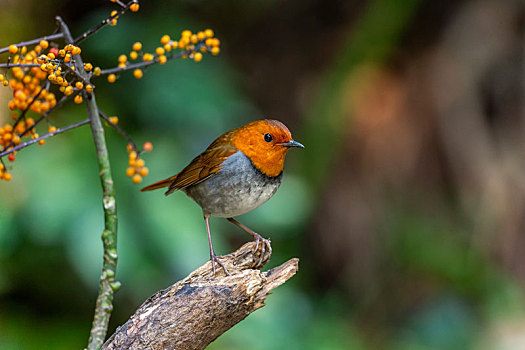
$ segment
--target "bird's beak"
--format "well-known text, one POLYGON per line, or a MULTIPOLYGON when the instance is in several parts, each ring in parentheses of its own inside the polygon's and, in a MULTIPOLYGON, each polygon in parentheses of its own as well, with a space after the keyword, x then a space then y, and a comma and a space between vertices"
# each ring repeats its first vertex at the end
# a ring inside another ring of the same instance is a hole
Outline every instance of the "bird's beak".
POLYGON ((279 145, 287 147, 293 147, 304 148, 304 146, 300 143, 296 141, 292 140, 289 141, 284 143, 279 143, 279 145))

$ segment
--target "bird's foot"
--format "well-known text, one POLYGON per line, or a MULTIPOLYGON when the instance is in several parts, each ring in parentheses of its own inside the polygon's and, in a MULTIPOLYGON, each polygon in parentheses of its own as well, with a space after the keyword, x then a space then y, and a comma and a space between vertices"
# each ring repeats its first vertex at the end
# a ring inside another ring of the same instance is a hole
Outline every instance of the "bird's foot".
POLYGON ((255 252, 257 252, 258 251, 260 242, 262 242, 261 247, 261 252, 259 261, 257 265, 255 266, 259 267, 264 265, 262 263, 264 258, 266 250, 267 249, 271 256, 272 253, 271 242, 270 238, 269 240, 264 238, 260 235, 254 232, 253 237, 254 235, 255 243, 256 243, 255 252))
POLYGON ((210 259, 212 263, 213 276, 217 275, 216 274, 216 271, 215 262, 223 269, 226 275, 230 276, 231 274, 228 270, 224 264, 220 259, 220 257, 219 257, 214 254, 213 253, 210 257, 210 259))

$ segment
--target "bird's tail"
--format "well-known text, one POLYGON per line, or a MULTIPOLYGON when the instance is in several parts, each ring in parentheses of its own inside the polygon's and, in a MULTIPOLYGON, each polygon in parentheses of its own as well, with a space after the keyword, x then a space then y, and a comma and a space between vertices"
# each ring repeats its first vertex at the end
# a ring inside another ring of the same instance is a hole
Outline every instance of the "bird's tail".
POLYGON ((145 187, 140 190, 141 192, 148 191, 156 190, 157 189, 167 187, 173 182, 176 177, 176 175, 169 178, 162 180, 150 185, 145 187))

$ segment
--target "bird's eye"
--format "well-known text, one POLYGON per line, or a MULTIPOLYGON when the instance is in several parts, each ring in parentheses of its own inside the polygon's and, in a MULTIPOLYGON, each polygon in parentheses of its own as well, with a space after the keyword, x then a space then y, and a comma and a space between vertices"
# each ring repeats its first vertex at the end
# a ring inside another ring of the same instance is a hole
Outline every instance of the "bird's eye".
POLYGON ((272 142, 273 140, 273 138, 271 134, 267 133, 265 134, 264 135, 264 140, 267 142, 272 142))

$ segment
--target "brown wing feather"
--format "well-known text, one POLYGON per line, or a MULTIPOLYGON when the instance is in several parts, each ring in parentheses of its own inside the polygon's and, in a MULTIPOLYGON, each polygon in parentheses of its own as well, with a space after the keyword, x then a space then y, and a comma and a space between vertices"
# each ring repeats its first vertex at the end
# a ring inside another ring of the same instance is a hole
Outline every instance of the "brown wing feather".
POLYGON ((231 132, 223 135, 216 140, 202 153, 191 161, 189 165, 184 168, 181 172, 167 179, 158 182, 144 188, 140 191, 147 191, 165 187, 169 187, 168 191, 164 194, 168 195, 177 190, 193 185, 197 184, 207 179, 219 171, 221 165, 225 159, 236 152, 238 150, 231 144, 231 132))

